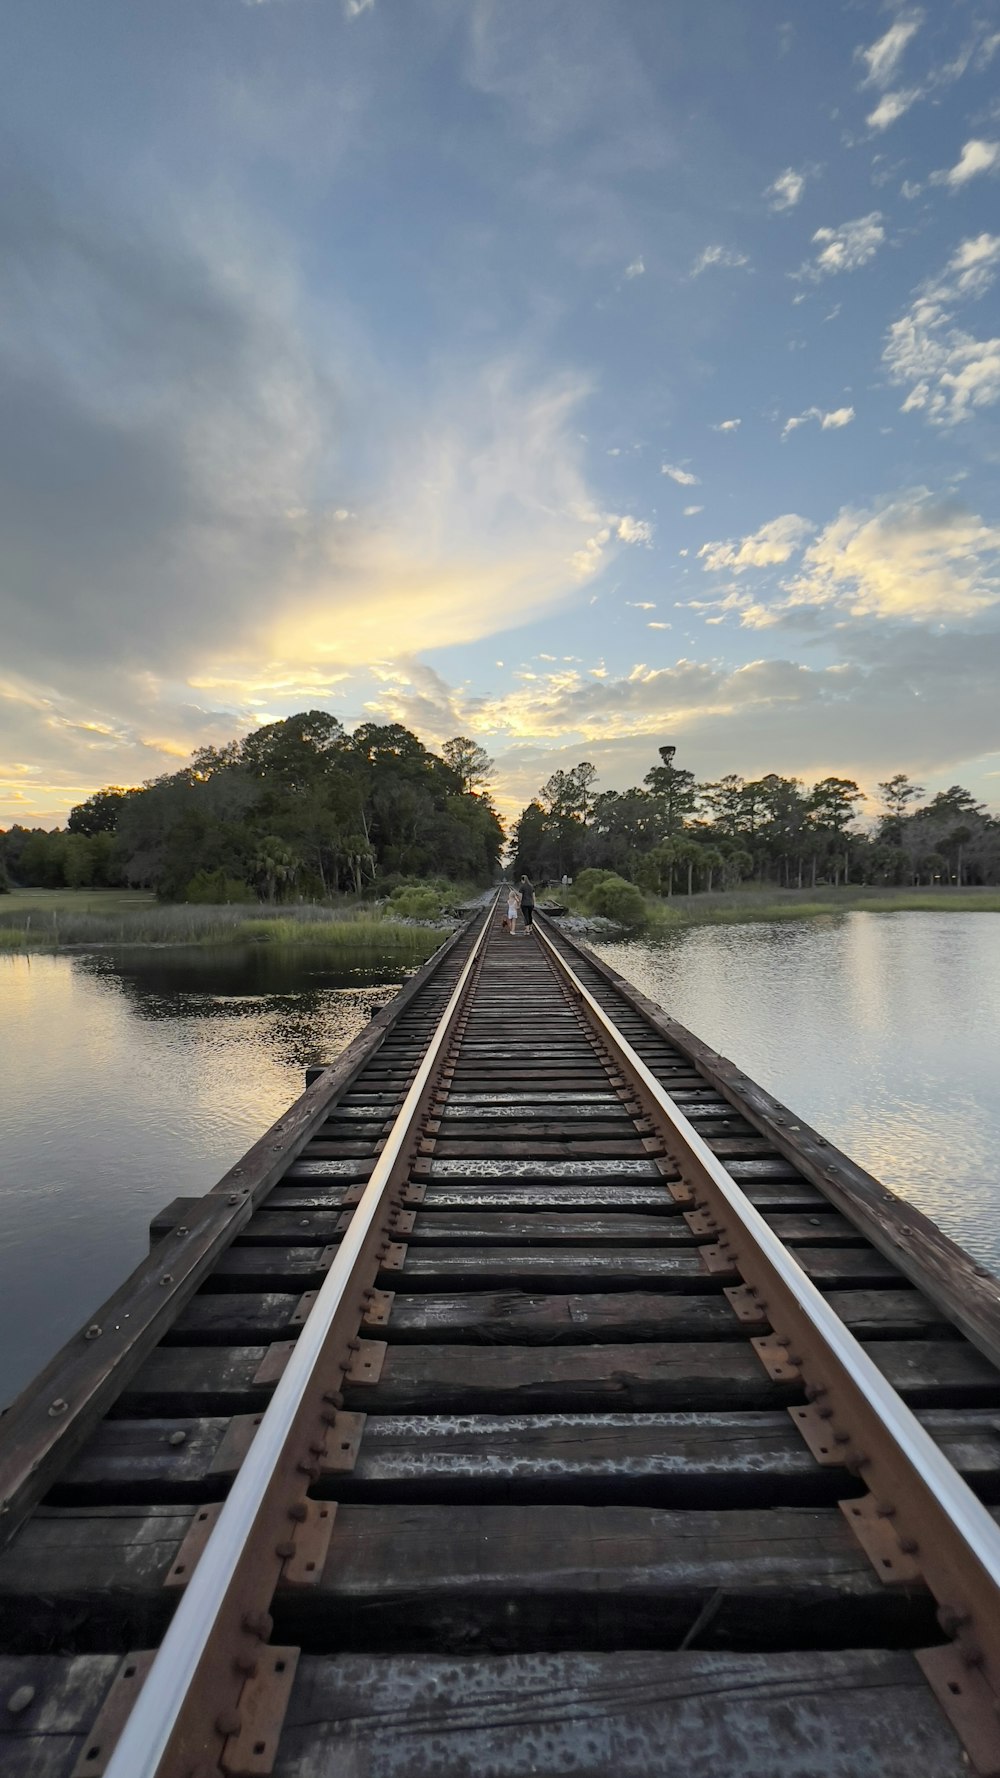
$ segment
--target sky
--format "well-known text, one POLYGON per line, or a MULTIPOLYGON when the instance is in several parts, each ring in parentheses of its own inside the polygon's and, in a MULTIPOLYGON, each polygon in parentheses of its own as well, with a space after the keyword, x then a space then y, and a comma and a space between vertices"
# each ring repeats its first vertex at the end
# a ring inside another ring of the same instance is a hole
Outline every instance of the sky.
POLYGON ((589 758, 604 789, 639 783, 665 742, 697 777, 846 774, 874 796, 877 781, 904 770, 932 791, 956 782, 1000 806, 1000 3, 781 0, 62 0, 9 0, 0 80, 0 824, 53 825, 99 785, 132 785, 179 768, 195 749, 305 708, 412 727, 429 746, 469 733, 497 759, 497 803, 513 815, 555 768, 589 758))

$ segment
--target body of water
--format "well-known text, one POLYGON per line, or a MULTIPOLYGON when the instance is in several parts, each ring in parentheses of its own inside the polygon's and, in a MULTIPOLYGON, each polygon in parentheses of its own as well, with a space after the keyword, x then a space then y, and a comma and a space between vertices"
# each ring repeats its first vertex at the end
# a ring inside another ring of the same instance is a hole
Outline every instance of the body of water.
MULTIPOLYGON (((147 1250, 149 1220, 171 1198, 206 1191, 301 1091, 305 1066, 333 1058, 396 988, 401 970, 341 961, 332 969, 304 951, 245 953, 0 957, 0 1402, 13 1394, 121 1281, 147 1250)), ((654 941, 635 940, 596 947, 618 970, 887 1183, 921 1207, 976 1257, 1000 1270, 1000 915, 851 913, 806 921, 687 929, 654 941)))
POLYGON ((9 1399, 117 1286, 147 1251, 151 1217, 176 1196, 207 1191, 303 1089, 305 1066, 334 1058, 368 1021, 374 1008, 391 998, 402 979, 398 961, 384 968, 340 958, 332 969, 306 950, 261 949, 252 951, 132 953, 128 956, 62 954, 0 957, 0 1404, 9 1399))
POLYGON ((1000 1273, 1000 916, 988 913, 851 913, 798 921, 689 928, 656 940, 597 944, 593 947, 614 968, 893 1189, 919 1207, 970 1253, 1000 1273))

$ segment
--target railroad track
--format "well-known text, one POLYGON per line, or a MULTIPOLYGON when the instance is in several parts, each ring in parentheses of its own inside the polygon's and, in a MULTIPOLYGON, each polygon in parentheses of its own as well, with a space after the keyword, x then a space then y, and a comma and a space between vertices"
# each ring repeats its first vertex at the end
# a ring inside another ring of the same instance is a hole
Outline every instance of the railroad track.
POLYGON ((14 1778, 209 1778, 213 1773, 418 1778, 418 1774, 714 1774, 934 1778, 1000 1772, 1000 1532, 1000 1325, 996 1285, 920 1218, 545 922, 535 939, 503 934, 496 909, 454 939, 205 1200, 176 1200, 155 1223, 152 1256, 0 1422, 0 1613, 0 1770, 14 1778))

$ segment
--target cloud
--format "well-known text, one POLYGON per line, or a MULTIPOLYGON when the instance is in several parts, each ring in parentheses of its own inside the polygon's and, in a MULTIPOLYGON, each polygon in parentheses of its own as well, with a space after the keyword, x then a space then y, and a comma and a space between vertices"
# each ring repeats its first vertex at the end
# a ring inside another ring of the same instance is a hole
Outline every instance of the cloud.
POLYGON ((396 653, 478 639, 554 609, 619 548, 649 542, 652 528, 639 515, 603 514, 584 473, 579 411, 590 390, 585 377, 545 367, 513 345, 502 358, 453 350, 424 384, 390 375, 362 324, 329 294, 322 329, 316 330, 289 241, 232 199, 152 207, 144 218, 110 219, 88 194, 68 188, 58 194, 14 162, 0 191, 1 271, 0 523, 6 536, 3 668, 52 704, 36 727, 64 713, 109 725, 110 735, 61 730, 73 780, 136 782, 164 768, 159 741, 181 750, 243 730, 263 709, 288 715, 297 689, 316 704, 391 644, 396 653))
POLYGON ((813 405, 797 416, 789 418, 782 429, 781 438, 786 438, 791 432, 814 419, 819 421, 823 430, 838 429, 850 424, 855 417, 855 411, 852 405, 826 412, 813 405))
POLYGON ((683 516, 687 517, 696 515, 704 510, 703 505, 691 505, 683 507, 683 516))
POLYGON ((976 617, 1000 602, 1000 532, 954 500, 932 495, 928 489, 915 489, 870 512, 844 508, 806 550, 799 575, 787 585, 787 609, 806 606, 836 606, 856 617, 917 621, 976 617))
POLYGON ((1000 143, 973 138, 964 144, 959 160, 953 168, 931 173, 931 183, 948 185, 953 190, 959 188, 977 175, 997 171, 1000 167, 1000 143))
POLYGON ((635 259, 626 267, 623 276, 628 280, 632 280, 645 274, 645 267, 643 257, 640 255, 635 259))
POLYGON ((682 467, 666 464, 662 464, 661 473, 667 476, 681 486, 691 486, 698 485, 700 478, 682 467))
POLYGON ((626 605, 639 610, 646 611, 656 608, 655 602, 625 600, 626 605))
POLYGON ((787 167, 765 191, 763 195, 769 202, 769 206, 773 212, 787 211, 795 207, 801 199, 805 188, 806 179, 805 175, 787 167))
POLYGON ((919 29, 923 19, 923 13, 916 12, 898 18, 882 36, 867 48, 860 48, 855 52, 856 58, 864 64, 866 71, 861 83, 863 87, 872 85, 880 87, 886 87, 894 76, 900 60, 907 46, 919 29))
POLYGON ((882 358, 894 383, 910 386, 901 411, 923 411, 932 424, 952 426, 970 418, 975 410, 1000 401, 1000 337, 981 339, 954 324, 955 310, 964 303, 980 299, 992 287, 1000 270, 1000 237, 986 233, 964 240, 939 275, 921 286, 909 309, 889 329, 882 358))
POLYGON ((693 263, 691 277, 697 277, 707 269, 715 267, 726 268, 740 268, 749 265, 749 258, 736 250, 719 245, 713 245, 705 248, 693 263))
POLYGON ((815 282, 824 277, 857 270, 872 258, 886 238, 880 211, 868 215, 843 224, 838 228, 823 227, 815 231, 811 242, 820 248, 813 260, 805 262, 796 275, 815 282))
POLYGON ((636 519, 628 514, 619 518, 614 532, 618 539, 626 543, 642 543, 647 544, 651 541, 653 528, 649 522, 636 519))
POLYGON ((885 94, 865 120, 873 130, 882 131, 890 127, 917 101, 925 96, 923 88, 916 87, 885 94))
POLYGON ((741 418, 731 418, 712 426, 712 430, 722 433, 734 433, 738 430, 742 423, 741 418))
POLYGON ((705 570, 715 572, 726 568, 737 575, 751 568, 774 566, 785 563, 815 528, 810 521, 796 514, 785 514, 763 525, 754 533, 737 542, 708 542, 699 549, 698 555, 704 562, 705 570))
POLYGON ((344 14, 349 20, 353 20, 365 12, 374 9, 375 0, 343 0, 344 14))

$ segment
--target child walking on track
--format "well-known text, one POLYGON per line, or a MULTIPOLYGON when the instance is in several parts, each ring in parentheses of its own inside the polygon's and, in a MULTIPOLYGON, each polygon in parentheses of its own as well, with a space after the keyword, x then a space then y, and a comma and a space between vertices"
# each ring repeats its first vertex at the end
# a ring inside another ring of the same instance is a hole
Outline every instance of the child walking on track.
POLYGON ((519 906, 519 898, 516 889, 511 885, 508 890, 507 907, 507 918, 508 930, 512 936, 516 934, 517 919, 519 906))

